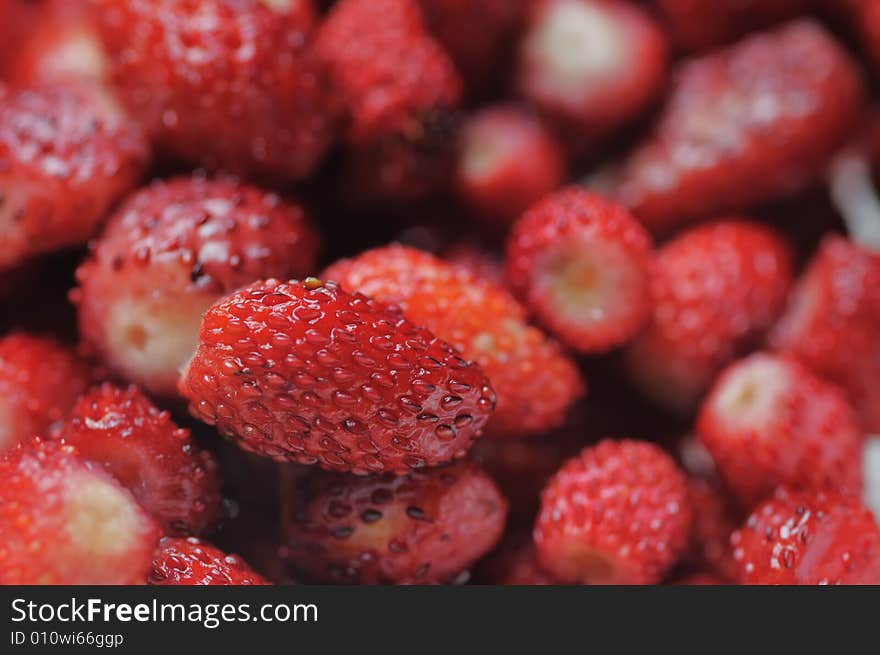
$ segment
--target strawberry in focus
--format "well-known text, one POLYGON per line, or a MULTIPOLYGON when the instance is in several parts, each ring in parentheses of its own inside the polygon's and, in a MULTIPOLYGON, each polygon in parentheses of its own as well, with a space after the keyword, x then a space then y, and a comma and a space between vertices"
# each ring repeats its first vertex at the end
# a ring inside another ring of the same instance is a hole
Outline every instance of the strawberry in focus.
POLYGON ((626 362, 630 375, 645 395, 663 407, 683 412, 693 408, 719 371, 744 350, 759 342, 782 310, 792 281, 792 256, 788 244, 772 230, 758 224, 738 219, 719 220, 684 232, 659 249, 650 278, 650 292, 653 311, 648 326, 627 348, 626 362))
POLYGON ((279 460, 318 465, 326 469, 360 474, 389 471, 403 473, 428 466, 436 466, 464 456, 489 419, 495 406, 495 395, 480 367, 461 358, 452 346, 404 319, 398 310, 311 277, 302 282, 259 281, 216 303, 203 318, 198 349, 181 377, 180 391, 189 401, 190 413, 232 438, 244 449, 279 460))
POLYGON ((217 461, 210 452, 199 449, 192 439, 189 430, 179 428, 171 419, 169 413, 158 409, 135 386, 124 389, 105 383, 80 397, 64 424, 57 429, 56 436, 75 447, 82 458, 101 466, 132 493, 142 507, 160 523, 165 534, 183 536, 203 533, 214 525, 220 514, 220 484, 217 461))
POLYGON ((319 472, 288 478, 284 494, 287 507, 283 520, 290 561, 295 569, 307 578, 320 582, 373 584, 408 583, 425 584, 450 582, 495 546, 503 531, 507 505, 491 479, 471 463, 460 463, 449 467, 413 472, 401 478, 388 474, 366 478, 355 478, 319 472))
POLYGON ((506 271, 511 286, 540 321, 566 344, 582 353, 600 352, 625 343, 641 329, 650 313, 648 276, 652 262, 651 239, 647 232, 627 210, 594 194, 572 187, 550 195, 536 203, 514 225, 507 240, 506 271))
POLYGON ((831 492, 793 492, 781 487, 772 497, 757 507, 741 529, 730 536, 741 584, 781 585, 880 584, 880 530, 872 514, 856 500, 831 492))
POLYGON ((535 525, 534 535, 539 563, 550 573, 562 581, 585 584, 657 584, 686 550, 690 531, 691 511, 688 504, 686 479, 670 456, 651 443, 628 440, 617 441, 606 440, 587 448, 566 463, 547 484, 541 496, 541 510, 535 525))
POLYGON ((160 540, 147 580, 147 584, 160 586, 179 585, 202 586, 236 586, 265 585, 271 584, 248 566, 242 559, 235 555, 229 555, 193 537, 187 538, 175 538, 167 537, 160 540))
POLYGON ((69 349, 50 337, 36 336, 21 332, 15 332, 0 338, 0 452, 45 431, 52 424, 64 418, 72 407, 81 393, 85 391, 91 380, 91 372, 88 365, 82 361, 69 349))
POLYGON ((0 585, 69 584, 142 584, 149 570, 152 554, 160 535, 159 529, 128 492, 103 471, 94 470, 78 457, 75 448, 62 442, 44 441, 37 437, 20 444, 0 457, 0 534, 4 535, 0 553, 0 585))
POLYGON ((424 326, 481 366, 491 381, 498 399, 495 412, 487 427, 487 435, 497 438, 517 437, 538 433, 561 424, 569 407, 583 393, 584 385, 574 362, 563 353, 557 344, 527 324, 524 310, 503 288, 429 254, 409 247, 392 245, 364 252, 355 258, 334 263, 324 273, 324 277, 382 302, 394 305, 413 323, 424 326))

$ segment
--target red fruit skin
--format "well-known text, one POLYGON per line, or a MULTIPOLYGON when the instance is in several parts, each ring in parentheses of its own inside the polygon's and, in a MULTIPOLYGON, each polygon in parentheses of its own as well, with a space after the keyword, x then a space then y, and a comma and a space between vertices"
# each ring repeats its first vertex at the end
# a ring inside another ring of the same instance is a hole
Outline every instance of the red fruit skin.
POLYGON ((0 457, 0 534, 4 535, 0 553, 0 585, 90 584, 142 584, 149 569, 152 553, 160 535, 159 529, 128 492, 102 471, 92 469, 77 456, 76 448, 59 441, 43 441, 38 437, 20 444, 0 457))
POLYGON ((851 23, 860 36, 863 45, 874 64, 875 70, 880 69, 880 5, 873 0, 844 0, 841 4, 843 10, 849 17, 851 23))
POLYGON ((92 390, 80 397, 63 426, 58 429, 56 436, 77 448, 81 457, 100 465, 132 493, 142 507, 160 523, 165 534, 179 536, 203 533, 214 525, 220 514, 220 482, 217 461, 210 452, 199 449, 192 439, 189 430, 179 428, 171 419, 169 413, 156 407, 134 386, 123 389, 107 383, 92 390))
POLYGON ((681 412, 692 409, 720 370, 742 352, 761 340, 783 308, 792 280, 792 254, 787 243, 771 229, 741 219, 725 219, 691 229, 665 244, 658 252, 650 279, 653 314, 646 329, 629 345, 625 354, 628 371, 643 393, 661 406, 681 412))
POLYGON ((257 0, 139 0, 122 3, 111 0, 91 0, 102 38, 112 63, 112 77, 121 102, 142 125, 162 152, 185 162, 280 182, 301 180, 314 172, 334 137, 337 116, 324 70, 307 45, 313 20, 310 11, 303 11, 298 1, 285 10, 257 0))
MULTIPOLYGON (((720 584, 736 582, 737 572, 730 543, 730 536, 740 523, 737 514, 727 498, 713 482, 692 476, 688 481, 688 503, 692 511, 691 542, 690 551, 686 557, 686 563, 691 567, 713 577, 718 581, 710 584, 720 584)), ((694 584, 694 582, 678 582, 678 584, 694 584)))
POLYGON ((424 326, 478 364, 490 379, 498 400, 495 412, 487 427, 487 435, 496 438, 514 438, 538 433, 562 424, 568 409, 584 392, 584 384, 574 362, 563 353, 557 344, 526 323, 525 310, 502 288, 419 250, 399 245, 393 245, 368 251, 352 259, 339 261, 325 270, 324 277, 377 300, 398 307, 412 323, 424 326))
POLYGON ((810 20, 798 20, 775 31, 752 36, 732 46, 679 64, 674 73, 665 108, 649 137, 625 157, 618 170, 611 174, 614 196, 632 210, 652 232, 663 233, 697 219, 744 211, 756 205, 796 194, 818 181, 832 155, 851 133, 863 110, 864 87, 858 66, 824 29, 810 20))
POLYGON ((418 0, 426 23, 431 32, 449 54, 474 94, 479 94, 484 86, 492 83, 496 77, 503 75, 503 68, 511 57, 518 36, 531 0, 483 0, 477 3, 470 0, 418 0))
POLYGON ((776 585, 880 584, 880 530, 872 514, 856 500, 831 492, 793 492, 781 487, 772 497, 757 507, 741 529, 732 534, 731 542, 739 569, 740 584, 776 585))
POLYGON ((647 442, 605 440, 585 449, 562 467, 548 483, 541 496, 541 510, 533 529, 539 564, 562 581, 585 584, 657 584, 687 548, 692 513, 687 502, 686 479, 673 460, 656 446, 647 442))
POLYGON ((79 394, 85 391, 91 381, 91 372, 88 366, 69 349, 52 338, 35 336, 20 332, 15 332, 0 338, 0 453, 18 443, 43 432, 53 423, 62 420, 74 404, 79 394))
POLYGON ((199 347, 180 380, 180 392, 189 400, 191 413, 233 439, 246 450, 284 461, 319 465, 326 469, 360 474, 389 471, 404 473, 412 469, 439 465, 464 456, 490 417, 496 401, 488 380, 478 366, 461 358, 457 351, 425 329, 407 322, 398 311, 358 294, 351 294, 334 285, 310 278, 303 282, 260 281, 215 304, 205 315, 201 329, 199 347))
POLYGON ((818 378, 794 360, 763 353, 758 353, 737 362, 724 371, 703 403, 697 425, 700 438, 711 454, 719 475, 744 507, 752 507, 780 485, 800 489, 832 489, 858 495, 862 487, 862 455, 863 441, 858 416, 841 389, 818 378))
POLYGON ((102 234, 93 243, 89 257, 76 273, 80 288, 71 295, 78 306, 80 332, 91 347, 116 374, 160 396, 175 397, 179 372, 196 348, 202 314, 217 300, 256 279, 270 277, 299 277, 314 274, 320 239, 300 206, 231 177, 207 178, 198 175, 156 182, 134 193, 111 217, 102 234))
POLYGON ((724 585, 729 584, 727 581, 713 574, 714 573, 698 573, 690 574, 674 580, 671 584, 678 586, 707 586, 724 585))
POLYGON ((641 8, 633 4, 616 0, 540 0, 532 3, 526 32, 520 43, 515 85, 520 94, 566 134, 565 144, 571 149, 582 154, 585 149, 634 118, 649 106, 658 95, 666 76, 668 57, 665 37, 659 25, 641 8))
POLYGON ((621 206, 578 188, 570 187, 549 195, 530 208, 514 225, 508 237, 506 255, 506 273, 511 287, 543 324, 566 344, 582 353, 601 352, 626 342, 636 334, 648 318, 650 309, 648 275, 652 262, 651 238, 635 218, 621 206))
POLYGON ((473 277, 492 283, 505 289, 506 282, 502 259, 497 253, 487 250, 475 242, 460 240, 452 243, 441 252, 442 258, 454 266, 459 267, 470 273, 473 277))
POLYGON ((270 583, 252 569, 238 555, 229 555, 212 546, 192 537, 186 539, 166 537, 160 541, 147 580, 147 584, 161 586, 234 586, 269 585, 270 583))
POLYGON ((880 337, 880 256, 838 236, 828 236, 823 241, 791 295, 785 312, 770 334, 769 341, 772 348, 800 360, 818 375, 843 387, 859 412, 863 428, 868 433, 880 431, 880 337))
POLYGON ((457 194, 461 201, 477 217, 492 225, 503 228, 509 225, 532 204, 561 185, 566 175, 566 161, 561 147, 555 138, 533 114, 515 105, 497 105, 478 111, 465 122, 459 138, 459 148, 455 174, 457 194))
POLYGON ((347 140, 352 144, 364 145, 385 137, 397 135, 414 140, 419 138, 425 117, 429 113, 452 110, 458 105, 461 95, 461 82, 453 64, 440 46, 426 31, 418 5, 415 0, 341 0, 335 3, 319 28, 316 37, 316 49, 329 69, 335 90, 346 109, 348 117, 347 140))
POLYGON ((706 50, 735 40, 757 29, 763 29, 781 21, 806 13, 813 0, 717 0, 709 4, 703 0, 652 0, 661 14, 665 24, 677 49, 688 52, 706 50))
POLYGON ((0 0, 0 16, 3 16, 3 20, 0 24, 0 76, 5 76, 7 66, 17 58, 21 44, 27 39, 33 29, 38 23, 38 18, 42 8, 42 3, 29 0, 0 0))
POLYGON ((109 207, 134 185, 144 169, 148 158, 147 147, 139 130, 123 118, 77 91, 60 87, 14 90, 0 84, 0 161, 5 162, 0 175, 0 194, 5 199, 0 208, 0 231, 5 236, 0 245, 0 269, 10 268, 32 256, 85 242, 95 230, 109 207))
POLYGON ((289 479, 284 493, 288 508, 283 517, 288 556, 302 578, 319 582, 373 584, 432 584, 452 581, 496 545, 503 532, 507 505, 491 479, 471 463, 459 463, 449 467, 413 472, 400 478, 390 474, 361 478, 315 472, 308 476, 289 479))
POLYGON ((533 543, 529 534, 514 533, 504 538, 500 545, 479 564, 475 572, 478 583, 483 584, 513 586, 543 586, 560 584, 542 568, 538 562, 533 543))

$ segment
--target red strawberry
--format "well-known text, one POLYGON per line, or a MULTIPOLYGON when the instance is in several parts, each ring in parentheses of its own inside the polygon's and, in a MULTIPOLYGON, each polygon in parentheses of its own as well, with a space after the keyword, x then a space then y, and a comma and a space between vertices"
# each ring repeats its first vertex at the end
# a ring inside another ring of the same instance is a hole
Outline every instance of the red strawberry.
POLYGON ((537 586, 554 585, 559 583, 541 567, 538 562, 533 541, 528 534, 514 533, 503 540, 499 547, 483 560, 478 567, 476 573, 479 583, 496 585, 537 586))
POLYGON ((402 318, 398 310, 310 277, 303 282, 260 281, 217 303, 207 312, 202 323, 199 346, 182 377, 179 390, 189 399, 192 414, 234 439, 242 448, 280 460, 319 465, 331 470, 359 473, 390 471, 399 472, 442 464, 464 456, 490 417, 496 398, 480 367, 462 359, 450 345, 402 318))
POLYGON ((816 23, 803 19, 768 33, 753 36, 731 47, 678 64, 664 112, 646 140, 626 157, 619 170, 611 176, 616 198, 625 203, 653 232, 664 232, 698 218, 747 210, 754 205, 795 194, 814 183, 857 123, 863 106, 863 85, 858 68, 841 46, 816 23))
POLYGON ((500 74, 499 66, 507 64, 531 0, 482 0, 478 3, 471 0, 419 0, 428 27, 452 58, 457 68, 468 81, 477 95, 500 74))
POLYGON ((475 242, 463 240, 452 243, 443 249, 441 257, 454 266, 459 267, 470 273, 475 278, 492 283, 500 287, 504 287, 506 283, 502 258, 495 253, 487 250, 475 242))
POLYGON ((471 116, 465 124, 460 139, 458 159, 456 165, 456 183, 458 195, 476 216, 505 228, 532 204, 561 185, 565 176, 566 163, 561 147, 552 135, 535 116, 515 105, 496 105, 482 110, 471 116))
POLYGON ((102 466, 133 494, 138 501, 162 526, 165 534, 178 535, 198 534, 207 530, 218 518, 220 507, 220 484, 216 459, 208 451, 200 450, 193 441, 188 430, 179 428, 171 419, 167 411, 160 411, 135 387, 123 389, 105 383, 81 397, 57 435, 76 448, 83 458, 102 466))
POLYGON ((534 534, 539 563, 550 573, 564 581, 586 584, 653 584, 659 582, 687 547, 691 517, 687 499, 686 479, 673 460, 656 446, 645 442, 606 440, 584 450, 560 469, 542 492, 541 511, 536 522, 534 534))
POLYGON ((495 545, 504 529, 506 502, 490 478, 472 464, 461 463, 450 467, 414 472, 402 477, 385 474, 377 477, 359 478, 317 472, 307 477, 289 480, 285 496, 289 504, 283 520, 288 544, 288 554, 294 566, 305 578, 336 583, 353 582, 364 584, 391 583, 441 583, 453 580, 495 545))
POLYGON ((731 542, 739 569, 740 583, 768 585, 880 584, 880 530, 872 514, 855 500, 830 492, 794 492, 781 488, 774 496, 756 508, 743 527, 732 535, 731 542))
POLYGON ((135 193, 115 212, 101 236, 94 242, 90 258, 76 271, 80 287, 72 296, 78 304, 80 331, 108 365, 122 377, 160 395, 174 396, 180 371, 196 347, 202 313, 219 298, 259 278, 303 276, 314 273, 319 239, 300 206, 231 178, 208 179, 198 176, 154 183, 135 193))
POLYGON ((136 183, 146 162, 147 150, 140 132, 117 114, 110 112, 70 90, 60 88, 14 91, 0 85, 0 188, 0 232, 4 237, 0 244, 0 269, 10 267, 34 255, 85 242, 95 229, 109 207, 136 183))
POLYGON ((616 0, 540 0, 533 3, 527 31, 520 47, 516 84, 521 95, 561 126, 568 136, 567 143, 577 151, 640 114, 658 95, 665 77, 668 55, 663 32, 647 13, 633 4, 616 0))
POLYGON ((705 586, 724 585, 728 583, 723 579, 709 572, 691 574, 677 579, 670 584, 678 586, 705 586))
POLYGON ((0 459, 0 534, 4 535, 0 549, 0 585, 39 584, 140 584, 145 579, 159 534, 158 528, 127 491, 102 471, 89 468, 77 455, 75 448, 60 442, 45 442, 36 438, 5 453, 0 459))
POLYGON ((773 230, 742 220, 729 219, 715 222, 684 232, 660 249, 650 280, 653 314, 648 327, 627 349, 627 364, 631 375, 647 395, 663 406, 681 411, 692 408, 720 370, 743 350, 759 340, 782 310, 791 281, 791 254, 788 246, 773 230))
POLYGON ((52 338, 32 336, 24 333, 12 333, 0 339, 0 452, 45 430, 53 423, 64 418, 79 396, 89 385, 91 373, 87 365, 78 359, 75 354, 52 338))
POLYGON ((626 342, 636 334, 646 321, 650 312, 648 276, 652 258, 650 237, 641 225, 625 209, 596 195, 572 187, 548 196, 529 209, 512 228, 507 245, 507 274, 511 285, 539 320, 564 342, 584 353, 602 351, 626 342))
POLYGON ((686 558, 687 562, 721 580, 731 582, 736 580, 737 575, 730 542, 730 535, 738 526, 736 515, 723 494, 709 481, 699 478, 688 478, 688 502, 693 514, 691 533, 691 549, 686 558))
POLYGON ((869 251, 842 237, 829 236, 822 243, 791 296, 788 307, 769 338, 772 348, 796 357, 819 375, 842 386, 848 393, 860 414, 866 432, 880 431, 880 289, 880 254, 869 251))
POLYGON ((759 352, 732 365, 721 375, 703 404, 698 421, 699 436, 712 455, 719 475, 744 507, 750 507, 767 496, 780 484, 790 488, 833 489, 859 494, 862 484, 862 436, 857 415, 841 389, 818 378, 794 360, 759 352))
POLYGON ((4 75, 6 66, 18 56, 21 44, 25 42, 38 22, 39 15, 42 8, 41 3, 30 0, 0 0, 0 15, 3 19, 0 23, 0 76, 4 75))
POLYGON ((708 3, 704 0, 652 0, 662 15, 676 45, 680 50, 691 51, 708 49, 734 40, 757 29, 761 29, 806 12, 814 0, 718 0, 708 3))
POLYGON ((299 180, 312 173, 328 148, 335 129, 334 110, 321 65, 305 46, 312 23, 311 12, 303 12, 301 3, 273 3, 256 0, 133 0, 123 3, 112 0, 93 0, 104 44, 111 58, 113 79, 121 101, 140 122, 163 151, 191 163, 280 180, 299 180))
POLYGON ((481 366, 491 381, 498 398, 498 405, 486 431, 493 437, 517 437, 540 432, 558 425, 563 421, 566 411, 583 392, 583 384, 574 363, 563 354, 558 345, 527 324, 524 310, 506 291, 488 281, 482 280, 431 255, 408 247, 393 245, 368 251, 351 260, 341 260, 324 271, 324 277, 383 302, 397 306, 412 323, 424 326, 481 366))
POLYGON ((160 541, 147 580, 149 585, 215 585, 266 585, 270 583, 250 568, 242 559, 235 555, 229 555, 195 538, 166 538, 160 541))

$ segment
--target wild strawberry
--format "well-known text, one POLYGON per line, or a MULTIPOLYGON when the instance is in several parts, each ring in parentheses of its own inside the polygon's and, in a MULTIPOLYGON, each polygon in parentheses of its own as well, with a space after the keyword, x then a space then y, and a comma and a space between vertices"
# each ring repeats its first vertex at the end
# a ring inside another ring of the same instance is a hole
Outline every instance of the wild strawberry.
POLYGON ((3 16, 3 21, 0 21, 0 76, 4 75, 6 66, 18 56, 20 47, 27 39, 34 28, 38 23, 39 15, 42 8, 41 3, 28 0, 0 0, 0 16, 3 16))
POLYGON ((350 260, 342 260, 326 269, 324 277, 383 302, 397 306, 412 323, 426 327, 481 366, 491 381, 498 398, 496 411, 486 431, 492 437, 514 437, 532 434, 557 426, 564 420, 566 411, 583 392, 583 384, 574 363, 562 353, 558 345, 527 324, 524 310, 506 291, 488 281, 482 280, 431 255, 408 247, 393 245, 368 251, 350 260))
POLYGON ((675 72, 665 110, 648 138, 625 158, 619 170, 611 176, 616 198, 624 203, 654 232, 664 232, 695 219, 745 210, 757 204, 793 195, 814 183, 823 172, 833 153, 845 141, 863 110, 863 84, 857 66, 837 42, 816 23, 801 19, 769 33, 756 35, 727 48, 680 64, 675 72))
POLYGON ((569 145, 580 150, 641 113, 657 96, 665 77, 668 55, 663 32, 648 14, 633 4, 616 0, 541 0, 533 3, 526 34, 521 42, 516 82, 519 93, 563 129, 569 145))
POLYGON ((0 269, 11 267, 34 255, 85 242, 94 231, 110 206, 135 184, 145 166, 148 154, 141 132, 118 115, 104 110, 75 92, 60 88, 13 90, 0 85, 0 161, 4 162, 0 175, 0 232, 4 237, 0 243, 0 269))
POLYGON ((860 414, 863 426, 868 433, 880 430, 880 343, 880 254, 869 251, 842 237, 830 236, 824 240, 791 295, 787 309, 770 335, 771 346, 798 359, 819 375, 838 384, 846 390, 860 414))
POLYGON ((289 556, 295 568, 307 579, 337 583, 354 582, 363 584, 392 583, 441 583, 453 580, 495 545, 503 531, 507 504, 490 478, 472 464, 460 463, 450 467, 414 472, 400 478, 386 473, 377 477, 359 478, 316 472, 287 482, 288 509, 283 518, 289 556))
POLYGON ((686 558, 687 563, 721 580, 733 582, 738 578, 730 544, 730 535, 738 526, 737 515, 727 499, 713 483, 704 479, 693 477, 688 479, 688 503, 692 511, 691 544, 690 551, 686 558))
POLYGON ((195 350, 201 318, 205 310, 219 298, 259 278, 303 276, 314 273, 319 239, 300 206, 231 178, 208 179, 198 176, 153 183, 134 194, 114 213, 100 237, 93 244, 91 255, 76 273, 80 287, 72 296, 78 305, 80 332, 114 372, 160 396, 174 396, 180 370, 195 350))
POLYGON ((781 311, 792 279, 790 249, 773 230, 744 220, 728 219, 697 227, 681 234, 660 249, 650 278, 653 313, 647 329, 629 346, 626 354, 628 371, 644 393, 662 406, 680 411, 692 408, 720 370, 744 350, 761 339, 781 311))
POLYGON ((92 469, 77 456, 75 448, 62 442, 44 441, 37 437, 5 453, 0 459, 0 534, 4 535, 0 555, 0 585, 29 584, 142 584, 149 569, 152 553, 159 537, 159 529, 128 492, 103 471, 92 469))
POLYGON ((535 525, 534 534, 539 563, 550 573, 563 581, 587 584, 653 584, 659 582, 687 547, 691 517, 687 499, 686 479, 673 460, 656 446, 645 442, 606 440, 584 450, 563 466, 549 482, 542 493, 541 510, 535 525))
POLYGON ((492 283, 500 287, 505 287, 506 283, 502 258, 494 252, 487 250, 476 242, 461 240, 450 244, 443 249, 442 258, 454 266, 459 267, 470 273, 473 277, 492 283))
POLYGON ((57 435, 76 448, 81 457, 102 466, 133 494, 137 500, 162 526, 165 534, 180 535, 201 534, 218 519, 220 507, 220 484, 216 459, 207 451, 198 449, 188 430, 179 428, 171 419, 168 412, 159 410, 135 387, 122 389, 107 383, 84 395, 78 400, 65 424, 57 430, 57 435))
POLYGON ((171 538, 167 537, 160 540, 147 580, 150 585, 201 585, 205 586, 234 585, 266 585, 270 583, 251 569, 242 559, 235 555, 229 555, 195 538, 171 538))
POLYGON ((781 487, 773 497, 756 508, 743 527, 732 535, 731 542, 739 569, 740 583, 768 585, 880 584, 880 530, 872 514, 855 500, 832 492, 793 492, 781 487))
POLYGON ((710 4, 702 0, 653 0, 661 14, 677 48, 686 51, 704 50, 730 42, 758 29, 762 29, 806 12, 813 0, 716 0, 710 4))
POLYGON ((452 58, 457 68, 469 83, 473 92, 478 94, 486 86, 493 82, 493 77, 499 74, 499 67, 508 63, 531 0, 483 0, 477 3, 470 0, 418 0, 428 28, 452 58))
POLYGON ((538 562, 533 541, 528 534, 514 533, 504 539, 501 544, 478 565, 475 575, 479 583, 496 585, 533 586, 555 585, 559 583, 542 568, 538 562))
POLYGON ((198 349, 183 374, 179 390, 189 401, 192 414, 235 440, 243 448, 278 460, 320 465, 326 469, 358 473, 390 471, 401 473, 463 457, 490 417, 496 399, 487 379, 478 365, 463 360, 452 346, 405 320, 397 310, 311 277, 302 282, 260 281, 220 301, 207 312, 202 323, 198 349))
POLYGON ((565 175, 566 163, 561 147, 554 137, 534 115, 514 105, 499 105, 479 111, 467 120, 460 136, 459 151, 456 166, 456 183, 458 195, 476 216, 501 227, 506 227, 532 204, 561 185, 565 175))
POLYGON ((281 3, 256 0, 134 0, 122 4, 113 0, 94 0, 102 39, 112 61, 112 76, 121 101, 163 151, 186 162, 283 181, 303 179, 315 169, 330 144, 335 128, 335 114, 322 67, 306 46, 312 19, 300 9, 301 3, 281 3))
POLYGON ((584 353, 602 351, 626 342, 643 326, 650 312, 648 276, 652 260, 650 236, 632 215, 620 206, 578 188, 569 188, 546 197, 530 208, 513 226, 507 242, 507 275, 512 287, 541 322, 568 345, 584 353))
POLYGON ((703 404, 698 421, 700 439, 711 453, 719 475, 745 508, 752 507, 780 485, 796 488, 822 489, 827 488, 859 494, 862 484, 862 436, 857 415, 841 389, 818 378, 794 360, 759 352, 730 366, 717 381, 703 404))
POLYGON ((79 396, 89 385, 91 374, 89 367, 70 350, 52 338, 34 336, 17 332, 0 338, 0 452, 46 430, 51 424, 64 418, 79 396))

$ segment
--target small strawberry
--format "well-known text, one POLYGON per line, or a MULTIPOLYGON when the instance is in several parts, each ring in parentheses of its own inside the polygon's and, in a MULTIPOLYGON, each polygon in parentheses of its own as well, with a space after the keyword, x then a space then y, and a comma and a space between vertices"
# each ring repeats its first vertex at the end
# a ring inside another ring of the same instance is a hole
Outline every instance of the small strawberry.
POLYGON ((210 452, 198 449, 188 430, 179 428, 171 419, 168 412, 159 410, 135 387, 123 389, 107 383, 84 395, 78 400, 66 422, 57 431, 57 436, 77 448, 81 457, 102 466, 125 487, 162 526, 165 534, 178 535, 200 534, 211 527, 218 517, 220 508, 220 485, 217 462, 210 452))
POLYGON ((0 533, 3 537, 0 547, 0 585, 65 584, 142 584, 149 569, 153 550, 160 536, 158 528, 128 492, 103 471, 92 469, 77 456, 76 449, 63 443, 34 438, 5 453, 0 459, 0 533))
POLYGON ((644 393, 663 407, 685 412, 694 406, 720 370, 744 350, 760 339, 782 310, 792 280, 790 248, 773 230, 744 220, 728 219, 697 227, 681 234, 660 249, 650 278, 653 313, 647 329, 629 346, 626 355, 628 371, 644 393))
POLYGON ((703 0, 651 0, 660 12, 677 48, 683 51, 706 50, 735 40, 751 32, 797 16, 806 12, 815 0, 718 0, 708 3, 703 0))
POLYGON ((838 43, 816 22, 800 20, 768 33, 756 35, 727 48, 677 65, 666 106, 651 134, 623 160, 621 167, 611 174, 614 196, 630 208, 654 233, 666 232, 692 220, 748 210, 757 204, 791 196, 816 182, 837 148, 847 139, 863 108, 864 87, 858 67, 838 43))
POLYGON ((648 14, 636 5, 618 0, 540 0, 533 2, 526 33, 520 46, 516 85, 521 95, 559 126, 567 136, 566 144, 577 152, 639 115, 658 95, 665 77, 668 57, 663 31, 648 14))
POLYGON ((701 440, 710 452, 720 476, 745 508, 752 507, 780 485, 796 488, 820 489, 825 488, 860 493, 862 484, 862 436, 857 415, 841 389, 816 377, 796 361, 768 354, 758 353, 736 363, 724 371, 703 403, 697 426, 701 440))
POLYGON ((332 284, 309 278, 302 282, 260 281, 218 302, 207 312, 202 323, 198 349, 183 374, 179 391, 190 400, 190 413, 236 440, 242 448, 280 460, 320 465, 326 469, 358 473, 393 471, 401 474, 413 469, 439 465, 464 456, 490 417, 496 400, 485 374, 476 364, 463 360, 452 346, 405 320, 397 310, 358 294, 351 294, 332 284))
POLYGON ((773 497, 757 507, 741 529, 732 534, 731 542, 739 569, 740 583, 768 585, 880 584, 880 530, 872 514, 855 500, 832 492, 793 492, 780 487, 773 497))
POLYGON ((586 584, 653 584, 659 582, 685 551, 688 543, 691 515, 687 500, 686 478, 671 458, 656 446, 645 442, 606 440, 584 450, 563 466, 549 482, 542 493, 541 510, 535 525, 534 534, 539 563, 550 573, 563 581, 586 584))
POLYGON ((819 375, 843 387, 858 410, 866 433, 880 431, 880 334, 880 255, 839 236, 829 236, 822 243, 791 295, 787 309, 770 335, 770 344, 774 349, 797 358, 819 375))
POLYGON ((303 276, 314 273, 319 239, 300 206, 286 202, 278 196, 230 178, 207 179, 198 175, 154 183, 133 194, 112 216, 100 237, 93 244, 91 255, 76 273, 80 287, 72 296, 78 305, 80 332, 114 372, 154 393, 168 397, 174 396, 180 370, 196 347, 201 316, 215 300, 259 278, 303 276))
POLYGON ((478 111, 466 121, 461 134, 455 174, 457 193, 461 200, 476 217, 503 228, 507 226, 532 204, 561 185, 566 174, 566 162, 560 145, 537 117, 515 105, 498 105, 478 111))
POLYGON ((229 555, 195 538, 172 538, 166 537, 160 541, 147 580, 149 585, 190 585, 195 586, 264 585, 271 584, 251 569, 242 559, 235 555, 229 555))
POLYGON ((412 323, 424 326, 481 366, 491 381, 499 403, 486 431, 492 437, 514 437, 537 433, 556 426, 562 422, 569 407, 583 392, 584 386, 574 363, 562 353, 558 345, 527 324, 524 309, 502 288, 419 250, 397 245, 366 251, 354 259, 339 261, 325 270, 324 277, 380 301, 397 306, 412 323))
POLYGON ((506 284, 503 262, 502 258, 496 253, 486 249, 474 241, 466 240, 460 240, 450 244, 441 251, 442 258, 454 266, 462 268, 476 278, 503 288, 506 284))
POLYGON ((533 541, 529 534, 513 533, 505 538, 498 547, 479 564, 475 573, 477 580, 482 584, 513 586, 542 586, 559 584, 556 580, 542 568, 538 562, 533 541))
POLYGON ((79 396, 89 386, 91 374, 88 366, 77 358, 75 354, 52 338, 33 336, 25 333, 15 332, 0 339, 0 452, 46 430, 51 424, 64 418, 79 396))
POLYGON ((625 209, 594 194, 572 187, 548 196, 530 208, 514 225, 508 238, 506 262, 508 278, 512 287, 541 322, 565 343, 583 353, 603 351, 626 342, 638 332, 649 316, 649 270, 652 262, 651 239, 639 222, 625 209))
POLYGON ((301 10, 302 2, 282 3, 253 0, 137 0, 121 3, 111 0, 92 0, 104 45, 110 57, 112 78, 121 101, 142 125, 162 151, 190 163, 284 181, 301 179, 312 173, 329 147, 335 131, 335 113, 322 66, 306 46, 313 20, 310 12, 301 10))
POLYGON ((496 545, 503 531, 506 511, 506 502, 490 478, 471 463, 460 464, 396 477, 390 474, 361 478, 317 472, 290 480, 285 495, 289 505, 283 519, 290 561, 303 576, 316 581, 370 583, 441 583, 451 581, 496 545))
POLYGON ((148 153, 141 132, 120 116, 89 100, 81 93, 62 87, 14 90, 0 85, 0 202, 0 269, 11 267, 35 255, 83 243, 89 238, 110 206, 136 183, 147 161, 148 153))
POLYGON ((713 483, 702 478, 690 477, 688 481, 688 503, 692 510, 691 545, 690 552, 686 557, 686 562, 698 570, 702 570, 723 581, 734 582, 737 577, 736 568, 730 543, 730 535, 739 525, 736 514, 727 499, 713 483))

